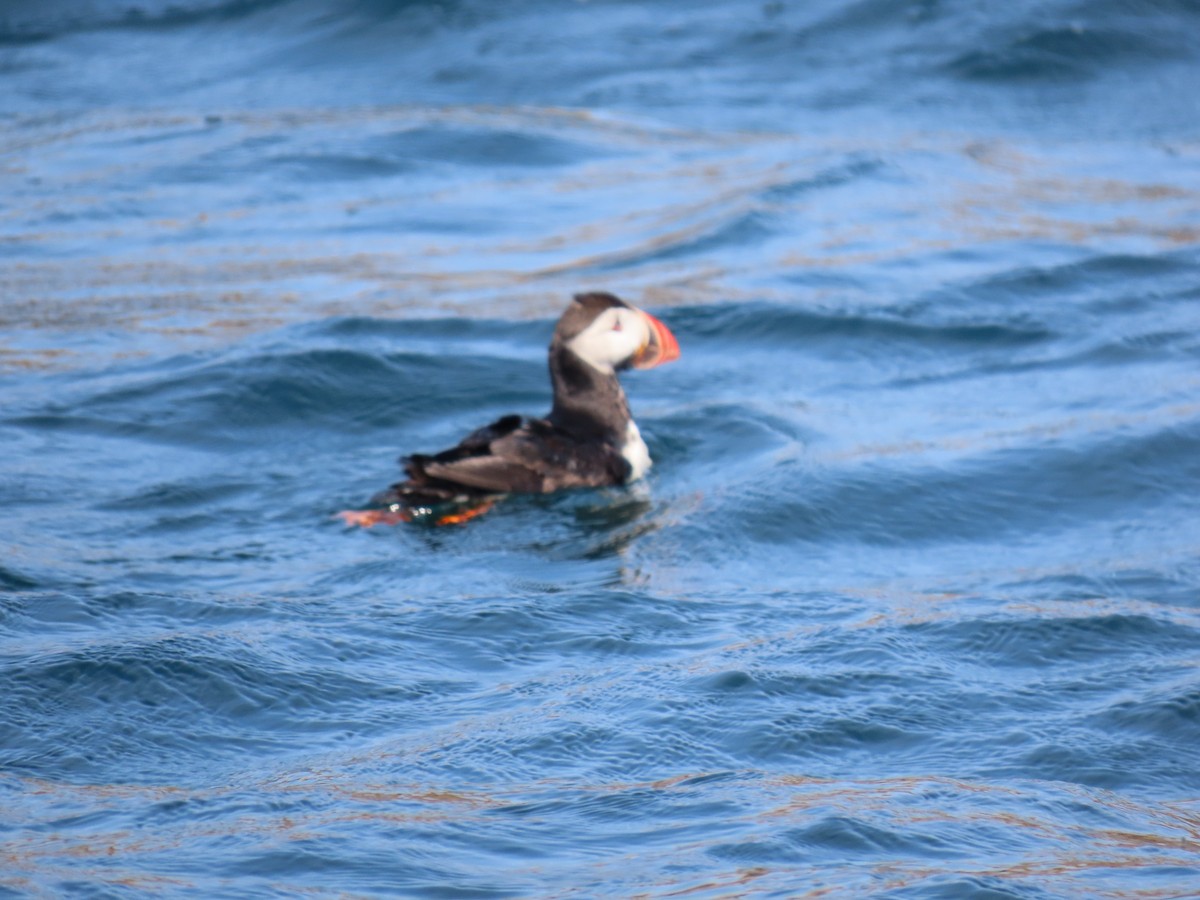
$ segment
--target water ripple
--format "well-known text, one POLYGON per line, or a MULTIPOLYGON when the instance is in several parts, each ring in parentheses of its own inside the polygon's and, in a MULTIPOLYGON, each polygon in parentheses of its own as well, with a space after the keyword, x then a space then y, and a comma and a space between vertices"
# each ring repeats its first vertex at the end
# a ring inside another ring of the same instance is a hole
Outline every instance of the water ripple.
POLYGON ((19 3, 1 14, 0 245, 0 801, 5 811, 0 890, 14 895, 544 897, 568 896, 1180 897, 1197 884, 1200 613, 1198 334, 1200 255, 1196 9, 1185 0, 1017 3, 986 10, 930 2, 578 4, 279 0, 146 0, 136 8, 19 3), (662 316, 684 348, 679 364, 623 377, 655 467, 633 487, 507 499, 466 527, 349 529, 337 516, 400 475, 399 455, 442 448, 497 415, 549 409, 544 350, 562 306, 575 290, 611 290, 662 316))

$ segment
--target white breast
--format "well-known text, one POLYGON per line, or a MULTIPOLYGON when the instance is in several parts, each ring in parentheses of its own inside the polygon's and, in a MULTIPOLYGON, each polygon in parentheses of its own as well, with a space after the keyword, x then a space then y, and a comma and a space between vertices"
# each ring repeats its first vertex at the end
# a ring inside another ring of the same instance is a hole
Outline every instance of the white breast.
POLYGON ((621 454, 631 466, 631 471, 628 481, 635 481, 641 478, 648 470, 652 464, 648 449, 635 422, 630 420, 627 427, 624 442, 621 448, 621 454))

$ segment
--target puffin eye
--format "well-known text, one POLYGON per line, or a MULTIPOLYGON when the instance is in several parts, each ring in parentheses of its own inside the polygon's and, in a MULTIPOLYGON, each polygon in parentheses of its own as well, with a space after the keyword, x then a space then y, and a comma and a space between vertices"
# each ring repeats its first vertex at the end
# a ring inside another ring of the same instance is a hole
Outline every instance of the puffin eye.
POLYGON ((623 327, 621 319, 617 318, 613 326, 612 331, 622 331, 623 327))

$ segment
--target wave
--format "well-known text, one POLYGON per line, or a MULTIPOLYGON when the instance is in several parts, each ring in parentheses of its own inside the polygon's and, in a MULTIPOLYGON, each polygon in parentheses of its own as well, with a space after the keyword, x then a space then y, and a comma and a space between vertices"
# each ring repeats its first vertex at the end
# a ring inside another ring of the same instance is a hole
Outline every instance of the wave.
POLYGON ((131 30, 144 29, 182 28, 217 23, 238 22, 260 11, 289 5, 290 0, 140 0, 135 4, 126 4, 116 8, 105 2, 65 2, 58 0, 43 2, 16 1, 7 5, 0 17, 0 44, 16 45, 49 41, 76 33, 109 29, 131 30))
MULTIPOLYGON (((705 103, 724 110, 723 118, 790 131, 796 109, 807 111, 797 129, 812 128, 820 118, 882 110, 947 125, 957 118, 996 122, 1011 118, 1051 129, 1054 119, 1029 101, 1030 87, 1075 129, 1120 133, 1098 96, 1061 93, 1062 87, 1092 82, 1113 88, 1139 128, 1173 128, 1183 110, 1138 100, 1119 81, 1155 73, 1167 87, 1185 81, 1197 61, 1195 6, 1182 0, 1089 3, 1067 0, 1016 3, 985 12, 897 0, 742 7, 719 1, 669 9, 661 22, 648 19, 637 4, 508 4, 502 9, 476 2, 360 1, 332 8, 306 0, 149 0, 131 8, 101 4, 12 4, 0 21, 0 42, 15 52, 5 65, 17 84, 8 100, 21 108, 118 106, 185 105, 204 110, 271 106, 361 107, 392 103, 586 108, 623 111, 694 122, 706 115, 694 102, 696 83, 706 84, 705 103), (156 74, 165 91, 152 99, 136 91, 124 68, 156 74), (159 50, 143 45, 123 54, 124 41, 138 34, 163 41, 159 50), (991 94, 1000 108, 984 114, 977 88, 1012 88, 991 94), (70 54, 27 52, 69 40, 83 45, 70 54), (232 54, 211 54, 204 47, 237 46, 232 54), (105 64, 113 56, 123 57, 123 71, 105 64), (269 96, 256 86, 271 83, 269 96)), ((520 135, 500 154, 522 157, 520 135)), ((350 172, 360 171, 352 159, 340 161, 350 172)))

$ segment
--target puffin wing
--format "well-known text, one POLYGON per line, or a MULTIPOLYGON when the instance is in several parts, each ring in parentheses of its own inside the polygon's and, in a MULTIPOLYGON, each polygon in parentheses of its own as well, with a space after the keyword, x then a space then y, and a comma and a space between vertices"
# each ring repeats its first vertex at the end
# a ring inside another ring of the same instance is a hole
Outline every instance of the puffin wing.
POLYGON ((628 464, 610 445, 579 442, 543 420, 524 420, 513 415, 475 432, 455 448, 433 456, 415 456, 408 459, 409 477, 432 479, 497 493, 523 492, 542 493, 576 487, 593 487, 621 483, 628 475, 628 464))
POLYGON ((544 480, 538 472, 523 465, 490 455, 482 455, 463 458, 449 462, 431 462, 424 465, 423 470, 428 477, 485 491, 498 493, 521 492, 539 493, 544 490, 544 480))
POLYGON ((520 415, 508 415, 472 432, 455 447, 433 455, 415 454, 403 460, 408 477, 417 484, 427 483, 431 480, 494 493, 522 492, 540 492, 544 490, 536 455, 529 453, 518 436, 529 431, 529 422, 520 415))

